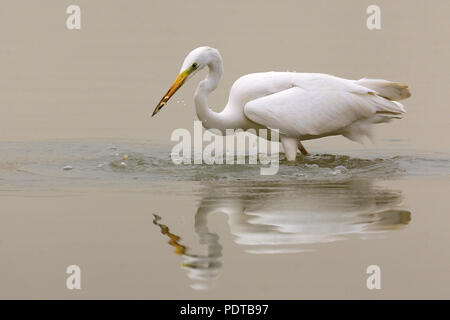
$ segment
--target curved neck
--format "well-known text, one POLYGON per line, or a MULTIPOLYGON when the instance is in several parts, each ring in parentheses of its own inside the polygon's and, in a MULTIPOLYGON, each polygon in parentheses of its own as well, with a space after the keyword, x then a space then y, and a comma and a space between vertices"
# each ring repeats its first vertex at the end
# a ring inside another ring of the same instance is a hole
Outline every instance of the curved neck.
POLYGON ((208 103, 207 98, 209 94, 216 89, 223 73, 222 68, 222 63, 221 59, 216 61, 213 61, 208 64, 208 73, 205 79, 200 82, 196 90, 194 97, 196 108, 196 112, 199 119, 203 125, 206 129, 210 129, 215 128, 223 131, 226 129, 222 118, 220 114, 212 110, 208 107, 208 103))

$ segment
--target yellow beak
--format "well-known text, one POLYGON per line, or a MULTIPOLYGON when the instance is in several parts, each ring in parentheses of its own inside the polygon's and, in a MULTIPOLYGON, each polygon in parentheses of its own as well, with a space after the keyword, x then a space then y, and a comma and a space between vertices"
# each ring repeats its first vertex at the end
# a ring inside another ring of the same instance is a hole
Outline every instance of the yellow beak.
POLYGON ((157 105, 152 115, 153 116, 159 112, 165 105, 168 101, 183 84, 184 83, 186 79, 193 70, 193 69, 194 68, 190 67, 178 75, 175 81, 167 92, 157 105))

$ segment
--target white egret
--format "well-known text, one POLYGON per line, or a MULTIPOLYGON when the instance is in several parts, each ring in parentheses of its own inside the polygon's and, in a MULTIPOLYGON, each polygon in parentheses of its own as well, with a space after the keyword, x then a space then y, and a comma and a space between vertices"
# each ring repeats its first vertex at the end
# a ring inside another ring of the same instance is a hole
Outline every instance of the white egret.
POLYGON ((215 112, 208 107, 207 95, 217 88, 223 72, 222 59, 218 50, 210 47, 199 47, 190 52, 185 59, 178 77, 154 110, 153 117, 162 108, 187 79, 203 68, 208 67, 209 71, 205 79, 199 83, 194 96, 197 116, 206 129, 219 129, 224 135, 226 129, 257 129, 265 128, 278 131, 288 161, 295 160, 298 148, 303 154, 308 154, 301 141, 335 135, 342 135, 354 141, 360 141, 363 136, 371 137, 371 125, 389 121, 394 118, 399 118, 406 112, 404 108, 397 100, 405 99, 411 95, 407 85, 379 79, 371 79, 349 80, 325 74, 313 73, 277 72, 254 73, 240 77, 233 85, 230 91, 228 103, 221 112, 215 112))

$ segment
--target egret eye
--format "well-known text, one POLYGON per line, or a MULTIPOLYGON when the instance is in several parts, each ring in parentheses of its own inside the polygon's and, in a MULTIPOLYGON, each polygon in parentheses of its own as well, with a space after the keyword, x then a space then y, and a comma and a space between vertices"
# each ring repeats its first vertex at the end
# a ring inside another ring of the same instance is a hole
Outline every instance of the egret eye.
POLYGON ((198 64, 197 63, 193 63, 192 66, 192 68, 196 69, 198 66, 198 64))

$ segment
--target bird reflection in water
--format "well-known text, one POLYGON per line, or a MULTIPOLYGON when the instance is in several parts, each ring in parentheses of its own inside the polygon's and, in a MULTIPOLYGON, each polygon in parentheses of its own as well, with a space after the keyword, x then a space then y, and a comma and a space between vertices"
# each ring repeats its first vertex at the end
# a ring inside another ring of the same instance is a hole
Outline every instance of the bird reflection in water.
POLYGON ((197 282, 192 285, 192 289, 202 290, 206 290, 219 275, 219 271, 222 264, 220 260, 222 256, 222 247, 219 242, 219 236, 215 233, 210 233, 207 226, 206 215, 199 214, 197 213, 195 217, 195 231, 199 237, 199 244, 207 246, 207 254, 201 255, 188 253, 188 248, 180 243, 180 237, 170 232, 169 227, 159 222, 162 218, 154 213, 153 223, 160 227, 161 233, 169 237, 169 244, 175 248, 175 254, 184 256, 184 261, 181 266, 188 271, 188 277, 197 282))
POLYGON ((411 221, 411 213, 401 207, 402 192, 374 186, 372 179, 360 180, 351 179, 343 182, 328 182, 276 183, 270 182, 226 183, 213 186, 205 183, 200 194, 201 200, 195 215, 195 228, 200 244, 207 246, 207 253, 203 255, 191 254, 186 246, 179 244, 180 237, 171 233, 168 227, 160 222, 160 217, 155 215, 154 224, 159 226, 163 234, 169 237, 169 242, 175 249, 175 253, 183 256, 184 260, 183 267, 188 270, 188 277, 196 282, 191 286, 195 289, 208 289, 218 277, 221 265, 222 250, 218 234, 209 232, 207 219, 209 215, 220 213, 227 215, 229 228, 235 239, 234 241, 250 254, 278 254, 297 253, 317 250, 318 244, 348 239, 353 235, 363 239, 373 239, 384 237, 387 231, 403 228, 411 221))

